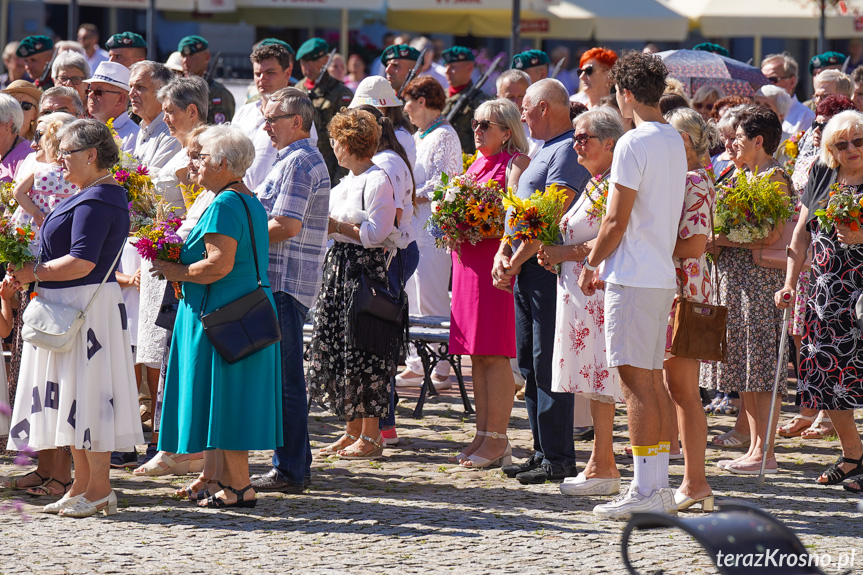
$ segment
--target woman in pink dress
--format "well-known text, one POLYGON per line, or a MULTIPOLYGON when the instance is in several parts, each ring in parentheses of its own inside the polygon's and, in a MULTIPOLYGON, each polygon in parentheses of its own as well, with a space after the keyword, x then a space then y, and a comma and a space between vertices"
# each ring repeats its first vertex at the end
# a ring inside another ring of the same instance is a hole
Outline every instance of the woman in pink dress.
MULTIPOLYGON (((461 245, 461 254, 453 252, 451 321, 449 351, 453 354, 471 355, 471 359, 477 432, 475 438, 455 459, 465 467, 481 468, 511 462, 511 449, 506 433, 513 404, 514 382, 509 359, 515 356, 515 314, 512 294, 495 288, 491 276, 492 264, 499 245, 499 239, 485 239, 472 246, 468 241, 461 245)), ((494 179, 503 188, 516 185, 519 177, 530 161, 526 154, 528 145, 520 120, 520 113, 516 105, 504 98, 483 103, 477 108, 472 125, 478 156, 467 171, 481 183, 494 179)))

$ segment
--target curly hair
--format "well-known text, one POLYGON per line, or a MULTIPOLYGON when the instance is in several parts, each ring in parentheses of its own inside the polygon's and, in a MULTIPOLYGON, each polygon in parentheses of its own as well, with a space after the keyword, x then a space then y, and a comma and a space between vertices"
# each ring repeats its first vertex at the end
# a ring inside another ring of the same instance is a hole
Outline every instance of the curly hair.
MULTIPOLYGON (((376 154, 381 133, 381 129, 373 115, 366 111, 355 109, 343 109, 334 116, 327 128, 329 136, 338 142, 341 147, 345 148, 348 153, 357 158, 370 158, 376 154)), ((436 83, 435 79, 428 77, 436 83)))
POLYGON ((829 119, 841 112, 850 110, 854 111, 858 111, 857 106, 847 97, 843 95, 829 95, 820 101, 816 108, 816 116, 823 116, 829 119))
POLYGON ((425 98, 425 107, 441 111, 445 107, 446 101, 446 94, 439 82, 430 76, 421 76, 412 80, 404 89, 403 96, 416 100, 420 98, 425 98))
POLYGON ((711 112, 711 119, 718 122, 719 120, 719 111, 727 106, 729 108, 741 105, 748 105, 752 103, 751 99, 738 95, 730 95, 719 99, 715 102, 711 112))
POLYGON ((745 110, 741 115, 738 128, 742 129, 747 138, 752 139, 762 135, 764 151, 770 155, 774 154, 780 142, 782 131, 782 125, 776 113, 768 107, 761 105, 753 105, 745 110))
POLYGON ((657 106, 660 98, 665 90, 668 71, 661 58, 652 54, 646 54, 635 51, 627 51, 616 61, 611 71, 611 77, 619 90, 629 90, 637 102, 649 106, 657 106))
POLYGON ((596 59, 601 64, 609 68, 613 67, 618 58, 617 53, 610 49, 596 47, 588 50, 583 53, 579 61, 579 67, 583 68, 589 59, 596 59))
POLYGON ((576 119, 579 115, 589 110, 588 107, 580 102, 572 101, 570 103, 570 120, 572 121, 576 119))
POLYGON ((259 46, 254 49, 250 56, 250 62, 259 64, 268 59, 275 59, 283 70, 285 70, 290 67, 292 62, 290 52, 284 46, 276 44, 268 44, 270 45, 259 46))

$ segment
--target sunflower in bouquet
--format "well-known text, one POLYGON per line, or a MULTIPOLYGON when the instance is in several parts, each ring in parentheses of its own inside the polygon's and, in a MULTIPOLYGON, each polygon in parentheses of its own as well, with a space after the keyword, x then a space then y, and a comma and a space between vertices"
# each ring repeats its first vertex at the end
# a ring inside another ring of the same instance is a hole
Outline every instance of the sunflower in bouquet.
POLYGON ((787 221, 793 212, 793 206, 790 198, 783 191, 784 184, 771 181, 772 171, 759 175, 745 172, 738 175, 730 185, 717 187, 714 231, 718 234, 725 234, 728 240, 737 243, 751 243, 766 238, 775 227, 787 221))
POLYGON ((524 241, 531 241, 538 240, 545 245, 554 245, 558 243, 560 237, 559 224, 565 212, 567 194, 554 183, 543 190, 537 190, 527 199, 518 198, 510 189, 502 195, 504 208, 511 210, 508 222, 509 227, 513 229, 513 233, 505 235, 504 239, 511 244, 513 240, 524 241))
POLYGON ((504 212, 499 184, 493 179, 480 184, 472 175, 450 176, 443 173, 433 195, 432 214, 425 226, 434 238, 437 247, 450 250, 460 254, 461 245, 465 242, 469 242, 473 245, 484 239, 499 238, 503 232, 504 212))

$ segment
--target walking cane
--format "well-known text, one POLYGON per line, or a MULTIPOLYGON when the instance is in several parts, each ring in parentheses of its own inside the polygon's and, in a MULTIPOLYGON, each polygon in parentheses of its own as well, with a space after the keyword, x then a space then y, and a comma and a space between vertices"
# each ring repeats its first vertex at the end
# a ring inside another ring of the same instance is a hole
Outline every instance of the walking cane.
MULTIPOLYGON (((781 337, 773 387, 772 392, 769 416, 764 441, 761 466, 759 474, 756 481, 759 486, 765 484, 765 472, 767 455, 771 447, 771 439, 773 427, 775 424, 774 420, 778 387, 784 371, 787 378, 787 361, 783 366, 783 360, 787 343, 787 328, 791 315, 791 306, 784 310, 782 322, 781 337)), ((791 293, 784 293, 783 298, 784 302, 789 302, 791 298, 791 293)))

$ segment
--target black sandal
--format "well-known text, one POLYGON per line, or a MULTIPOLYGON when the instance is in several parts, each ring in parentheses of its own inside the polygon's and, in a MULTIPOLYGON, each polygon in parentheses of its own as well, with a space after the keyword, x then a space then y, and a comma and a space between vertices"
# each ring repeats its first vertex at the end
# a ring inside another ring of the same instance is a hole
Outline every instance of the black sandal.
POLYGON ((242 489, 238 490, 230 486, 225 485, 219 482, 219 486, 224 490, 226 489, 232 491, 237 497, 237 501, 233 503, 226 503, 223 499, 217 498, 215 494, 211 495, 204 500, 205 505, 199 504, 200 507, 222 509, 234 507, 243 508, 255 508, 257 503, 257 498, 246 500, 243 499, 245 492, 252 488, 251 484, 242 489))
POLYGON ((37 497, 46 496, 56 496, 58 495, 63 496, 68 492, 74 481, 69 481, 68 483, 64 483, 52 477, 51 477, 41 485, 28 488, 26 492, 29 495, 37 497), (62 493, 53 493, 46 487, 53 482, 58 484, 63 487, 62 493))
POLYGON ((23 475, 15 477, 9 479, 9 481, 4 483, 3 487, 7 489, 24 490, 31 489, 42 485, 47 482, 50 478, 42 476, 36 469, 23 475), (22 487, 17 486, 19 481, 30 476, 31 475, 36 475, 41 481, 41 483, 37 485, 22 487))
POLYGON ((859 481, 853 481, 844 485, 844 489, 850 492, 859 494, 863 492, 863 482, 859 481), (855 483, 858 485, 855 487, 851 487, 855 483))
POLYGON ((828 478, 826 482, 816 481, 822 485, 833 485, 838 484, 850 477, 863 474, 863 457, 856 459, 841 456, 838 460, 827 468, 820 476, 828 478), (855 464, 854 468, 847 472, 842 471, 839 467, 843 463, 855 464))

